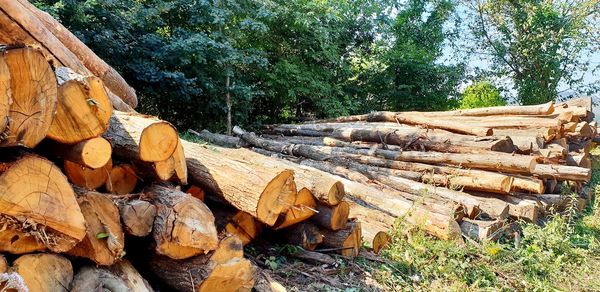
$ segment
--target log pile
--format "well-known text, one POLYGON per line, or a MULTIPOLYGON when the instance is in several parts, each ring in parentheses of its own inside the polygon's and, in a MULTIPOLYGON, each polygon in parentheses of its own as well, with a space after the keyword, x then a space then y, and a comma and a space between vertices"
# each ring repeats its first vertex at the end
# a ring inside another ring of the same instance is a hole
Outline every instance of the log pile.
POLYGON ((194 133, 211 144, 183 141, 172 123, 134 111, 138 98, 123 78, 52 17, 40 11, 26 0, 0 1, 0 115, 0 254, 0 288, 13 291, 86 291, 102 289, 113 291, 250 291, 260 280, 261 270, 244 255, 244 246, 260 239, 303 247, 305 255, 334 252, 350 258, 358 256, 365 241, 377 252, 391 240, 387 232, 398 219, 448 241, 461 235, 490 240, 512 218, 540 223, 548 212, 586 204, 582 184, 589 180, 591 163, 589 153, 597 131, 584 101, 521 107, 507 107, 448 112, 406 113, 381 112, 296 125, 269 126, 261 136, 235 128, 236 138, 206 132, 194 133), (567 189, 579 192, 580 196, 563 196, 567 189))

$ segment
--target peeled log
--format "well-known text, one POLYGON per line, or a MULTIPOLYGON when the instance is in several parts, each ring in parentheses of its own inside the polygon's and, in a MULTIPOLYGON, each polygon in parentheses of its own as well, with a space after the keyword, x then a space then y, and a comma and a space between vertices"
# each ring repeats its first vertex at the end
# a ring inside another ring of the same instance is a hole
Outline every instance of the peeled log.
POLYGON ((391 240, 391 238, 386 232, 380 231, 375 236, 372 242, 372 248, 374 253, 378 254, 383 248, 387 247, 391 240))
POLYGON ((7 126, 9 121, 9 117, 10 107, 12 97, 11 86, 10 74, 9 69, 6 63, 5 58, 0 58, 0 134, 3 134, 7 126))
POLYGON ((335 231, 335 230, 339 230, 345 227, 348 220, 349 212, 350 208, 348 202, 340 202, 340 204, 332 207, 319 204, 317 205, 317 209, 318 213, 311 217, 311 221, 322 227, 335 231))
POLYGON ((152 231, 155 217, 157 212, 157 208, 149 202, 141 200, 129 200, 131 201, 120 202, 118 204, 122 222, 125 232, 130 235, 141 237, 149 235, 152 231))
POLYGON ((228 291, 250 291, 254 285, 254 268, 248 259, 243 258, 243 246, 240 240, 234 236, 227 236, 220 240, 218 248, 215 251, 193 257, 188 259, 176 261, 164 256, 156 255, 150 255, 148 267, 156 277, 176 291, 193 292, 228 291))
POLYGON ((109 129, 104 133, 104 137, 112 143, 113 147, 113 153, 119 156, 133 160, 139 160, 149 162, 155 162, 165 160, 172 156, 176 149, 179 139, 176 129, 169 123, 158 119, 154 117, 131 113, 125 113, 117 111, 113 111, 113 116, 111 117, 109 129))
POLYGON ((101 80, 95 77, 85 78, 72 72, 67 68, 62 67, 55 70, 59 86, 58 89, 58 103, 55 116, 48 132, 48 137, 58 142, 68 144, 72 144, 76 143, 99 136, 107 130, 112 112, 112 106, 101 80))
POLYGON ((64 252, 70 249, 84 238, 86 228, 84 218, 76 200, 73 190, 60 169, 47 160, 38 156, 30 154, 9 157, 3 152, 0 164, 0 218, 3 223, 4 227, 0 233, 0 238, 6 238, 6 234, 11 234, 11 239, 7 241, 0 241, 0 251, 26 253, 31 251, 40 250, 40 245, 44 246, 54 252, 64 252))
POLYGON ((537 164, 533 172, 532 171, 533 175, 542 178, 551 178, 559 180, 585 181, 589 181, 591 178, 591 169, 586 168, 582 167, 562 165, 541 164, 537 164))
POLYGON ((131 165, 127 164, 122 164, 115 166, 110 170, 108 178, 106 180, 105 186, 107 191, 113 194, 122 195, 130 194, 135 188, 137 184, 138 179, 134 169, 131 165))
POLYGON ((22 277, 25 284, 30 291, 43 292, 67 292, 69 286, 73 279, 73 268, 71 262, 67 259, 59 255, 58 254, 30 254, 19 257, 13 264, 12 270, 17 273, 22 277))
POLYGON ((274 230, 276 230, 290 226, 306 220, 314 215, 317 207, 317 203, 311 191, 305 188, 299 190, 295 200, 292 207, 284 214, 286 215, 280 217, 277 222, 273 227, 274 230))
POLYGON ((201 145, 185 141, 181 141, 184 147, 191 183, 201 186, 204 190, 219 196, 240 210, 248 213, 262 222, 270 226, 274 224, 281 213, 286 212, 293 203, 296 192, 296 186, 294 182, 294 173, 290 170, 278 171, 261 166, 258 161, 234 160, 222 154, 224 148, 211 147, 207 148, 201 145))
POLYGON ((66 160, 63 161, 63 166, 65 170, 66 175, 72 183, 78 186, 88 189, 96 189, 104 185, 108 178, 112 168, 112 159, 109 159, 108 163, 100 168, 94 169, 66 160))
POLYGON ((334 249, 336 252, 346 256, 356 257, 359 254, 362 243, 362 239, 361 226, 360 222, 356 220, 351 220, 344 229, 338 230, 339 231, 321 230, 323 237, 323 241, 322 246, 326 248, 334 249))
POLYGON ((10 76, 10 82, 11 104, 8 116, 10 120, 5 137, 0 139, 0 146, 15 146, 20 145, 30 148, 35 147, 47 134, 51 124, 57 104, 57 81, 50 66, 44 57, 39 51, 29 48, 20 48, 5 51, 0 56, 7 65, 10 76))
POLYGON ((147 197, 153 201, 157 208, 157 214, 154 221, 153 237, 156 243, 156 252, 174 259, 185 259, 217 248, 218 242, 214 216, 205 204, 201 201, 185 193, 164 186, 156 184, 147 188, 144 193, 147 197))
POLYGON ((69 292, 85 292, 92 291, 115 292, 135 291, 136 292, 152 292, 153 290, 147 282, 127 260, 122 260, 117 263, 108 267, 83 266, 79 271, 71 284, 69 292))
POLYGON ((466 124, 459 121, 455 121, 446 119, 431 118, 424 116, 418 112, 412 113, 399 113, 395 115, 394 120, 390 121, 391 122, 398 121, 396 122, 402 123, 420 125, 429 128, 434 128, 441 129, 456 133, 478 136, 489 136, 493 135, 493 129, 485 126, 482 127, 466 124))
POLYGON ((67 253, 69 254, 90 259, 99 265, 112 265, 124 255, 124 234, 121 225, 120 216, 118 208, 108 196, 99 193, 83 191, 78 196, 77 200, 82 210, 87 226, 86 235, 83 240, 67 253))

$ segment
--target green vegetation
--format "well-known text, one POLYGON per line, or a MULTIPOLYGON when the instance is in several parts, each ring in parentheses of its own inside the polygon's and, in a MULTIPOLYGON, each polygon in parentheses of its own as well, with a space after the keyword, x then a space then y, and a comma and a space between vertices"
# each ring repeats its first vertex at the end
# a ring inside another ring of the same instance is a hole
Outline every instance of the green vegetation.
POLYGON ((521 1, 493 0, 464 1, 460 0, 412 0, 400 1, 378 0, 334 0, 320 1, 298 0, 199 1, 175 0, 34 0, 36 4, 56 17, 100 56, 119 71, 138 92, 141 112, 158 115, 181 128, 207 128, 221 133, 226 127, 227 113, 231 111, 233 123, 252 128, 266 123, 293 122, 308 118, 322 118, 380 110, 442 110, 465 106, 480 106, 471 102, 472 94, 467 92, 465 102, 460 102, 460 86, 483 78, 500 88, 499 80, 508 77, 513 90, 501 90, 505 97, 527 104, 555 99, 558 83, 576 89, 581 83, 581 75, 592 65, 586 57, 598 51, 600 1, 533 0, 521 1), (481 56, 489 66, 476 71, 468 61, 474 56, 481 56))
MULTIPOLYGON (((407 290, 442 291, 487 291, 491 290, 544 291, 598 291, 600 287, 600 276, 597 272, 597 267, 600 262, 600 207, 598 201, 593 200, 581 215, 571 211, 554 215, 543 227, 521 222, 522 236, 515 238, 504 238, 497 242, 477 243, 468 241, 464 243, 450 242, 436 240, 420 231, 399 225, 393 233, 393 244, 382 253, 385 258, 390 259, 388 263, 368 266, 379 283, 393 291, 407 290)), ((595 169, 591 186, 596 196, 600 195, 600 170, 595 169)))
POLYGON ((464 93, 461 97, 459 108, 464 109, 485 107, 498 106, 502 106, 507 104, 506 100, 501 96, 499 90, 492 84, 486 81, 482 81, 471 85, 465 89, 464 93))

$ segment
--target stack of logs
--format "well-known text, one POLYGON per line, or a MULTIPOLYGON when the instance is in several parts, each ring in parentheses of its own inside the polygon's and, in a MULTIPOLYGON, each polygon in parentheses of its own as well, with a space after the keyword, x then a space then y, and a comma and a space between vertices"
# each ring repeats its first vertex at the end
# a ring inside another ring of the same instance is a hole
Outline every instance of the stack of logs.
POLYGON ((361 245, 361 223, 349 216, 352 202, 345 199, 346 192, 341 179, 321 175, 318 170, 261 155, 246 149, 232 149, 181 141, 175 127, 168 122, 136 112, 137 98, 135 92, 116 71, 104 62, 57 21, 25 0, 0 1, 0 149, 0 289, 10 291, 91 291, 101 289, 113 291, 151 291, 156 288, 167 291, 246 291, 273 286, 257 264, 245 257, 243 247, 263 232, 265 238, 301 245, 307 249, 319 248, 349 256, 357 256, 361 245))

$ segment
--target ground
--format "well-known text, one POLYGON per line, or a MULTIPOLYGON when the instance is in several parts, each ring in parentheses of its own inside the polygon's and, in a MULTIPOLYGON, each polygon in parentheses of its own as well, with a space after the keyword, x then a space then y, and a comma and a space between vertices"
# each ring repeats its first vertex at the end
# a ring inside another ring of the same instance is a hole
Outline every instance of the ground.
MULTIPOLYGON (((337 256, 335 265, 311 265, 293 258, 294 248, 289 246, 272 246, 266 250, 256 251, 252 245, 248 247, 247 254, 273 278, 291 291, 512 291, 600 291, 600 273, 596 272, 600 263, 600 202, 594 196, 583 213, 569 211, 554 215, 543 227, 520 222, 522 233, 515 238, 503 238, 497 242, 478 243, 471 241, 448 242, 435 239, 416 229, 397 224, 392 233, 393 243, 377 257, 368 251, 354 260, 337 256)), ((592 152, 595 161, 592 181, 589 186, 593 194, 600 195, 600 147, 592 152)))

